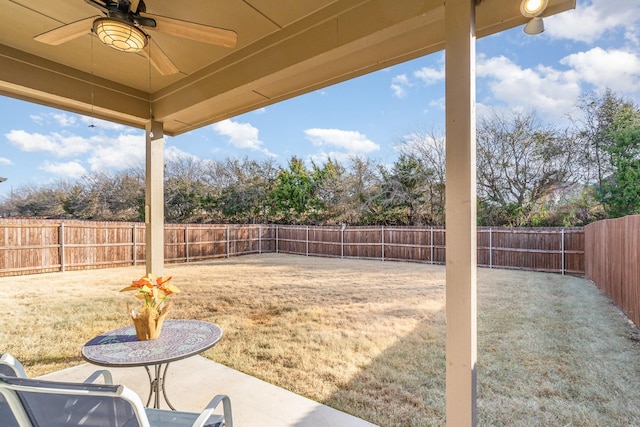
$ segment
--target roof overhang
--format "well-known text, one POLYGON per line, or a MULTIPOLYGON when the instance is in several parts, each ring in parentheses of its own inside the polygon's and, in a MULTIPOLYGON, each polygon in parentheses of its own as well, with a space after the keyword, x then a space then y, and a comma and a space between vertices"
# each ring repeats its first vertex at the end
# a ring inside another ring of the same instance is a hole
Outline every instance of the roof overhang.
MULTIPOLYGON (((309 0, 303 1, 259 0, 189 1, 146 0, 149 13, 236 30, 239 44, 233 50, 164 34, 151 34, 153 38, 181 72, 168 76, 159 74, 144 55, 118 52, 105 46, 89 31, 83 36, 57 46, 50 46, 34 40, 34 36, 65 24, 99 14, 97 10, 82 0, 0 0, 0 94, 144 129, 151 116, 163 124, 165 135, 176 135, 299 95, 444 49, 444 0, 309 0)), ((528 20, 520 14, 520 0, 485 0, 477 5, 476 36, 482 37, 525 24, 528 20)), ((575 0, 550 0, 544 16, 555 14, 575 7, 575 0)))

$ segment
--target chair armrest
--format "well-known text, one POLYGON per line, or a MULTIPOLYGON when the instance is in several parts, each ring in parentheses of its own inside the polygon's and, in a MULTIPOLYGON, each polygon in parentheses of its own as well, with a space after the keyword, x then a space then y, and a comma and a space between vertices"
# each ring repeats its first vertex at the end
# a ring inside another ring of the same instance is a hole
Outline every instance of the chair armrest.
POLYGON ((23 378, 27 378, 27 376, 23 366, 18 360, 8 353, 5 353, 0 356, 0 364, 8 366, 14 373, 16 377, 23 378))
POLYGON ((212 414, 216 407, 222 402, 223 406, 224 423, 225 427, 233 427, 232 415, 230 398, 226 395, 216 395, 208 404, 193 424, 192 427, 202 427, 212 414))
POLYGON ((84 383, 92 383, 101 376, 104 378, 104 383, 108 385, 113 385, 113 381, 111 372, 107 370, 98 370, 94 372, 88 377, 88 378, 84 380, 84 383))

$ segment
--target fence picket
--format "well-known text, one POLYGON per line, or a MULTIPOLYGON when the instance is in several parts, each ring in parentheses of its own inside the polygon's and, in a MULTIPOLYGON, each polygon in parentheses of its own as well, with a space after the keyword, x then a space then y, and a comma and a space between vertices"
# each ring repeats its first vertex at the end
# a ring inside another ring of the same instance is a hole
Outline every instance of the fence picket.
MULTIPOLYGON (((165 262, 188 262, 219 257, 227 257, 250 253, 276 252, 332 257, 423 262, 434 264, 444 264, 445 229, 430 227, 381 227, 245 225, 190 224, 181 226, 168 223, 165 227, 165 262)), ((146 247, 143 242, 145 229, 136 223, 121 223, 43 220, 20 220, 0 219, 0 228, 4 228, 4 243, 0 241, 0 276, 93 268, 102 268, 138 264, 138 251, 143 261, 146 247)), ((584 233, 581 228, 565 229, 503 229, 478 227, 478 266, 514 268, 576 274, 584 274, 584 233)))

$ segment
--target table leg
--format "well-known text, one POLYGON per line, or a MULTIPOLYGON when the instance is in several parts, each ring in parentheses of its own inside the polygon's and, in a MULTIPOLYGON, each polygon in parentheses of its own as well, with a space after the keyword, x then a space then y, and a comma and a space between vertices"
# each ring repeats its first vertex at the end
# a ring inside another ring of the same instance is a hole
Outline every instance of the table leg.
POLYGON ((148 366, 144 366, 149 378, 150 388, 148 399, 145 406, 149 407, 153 396, 153 408, 160 409, 160 393, 161 391, 165 401, 172 410, 176 410, 176 408, 172 405, 168 399, 165 387, 165 382, 166 374, 168 369, 169 363, 166 363, 163 370, 163 364, 154 365, 154 376, 152 377, 151 371, 148 366))

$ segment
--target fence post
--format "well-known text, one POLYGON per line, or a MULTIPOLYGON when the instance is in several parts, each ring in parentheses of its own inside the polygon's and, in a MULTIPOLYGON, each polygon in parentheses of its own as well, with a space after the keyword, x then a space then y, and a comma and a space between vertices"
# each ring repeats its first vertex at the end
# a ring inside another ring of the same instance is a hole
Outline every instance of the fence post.
POLYGON ((62 222, 61 221, 59 230, 60 236, 59 235, 60 247, 60 257, 61 271, 64 272, 65 270, 65 243, 64 222, 62 222))
POLYGON ((562 275, 565 275, 565 228, 563 227, 561 231, 561 269, 562 275))
POLYGON ((185 241, 185 262, 189 263, 189 240, 188 225, 185 225, 184 233, 185 233, 184 237, 185 241))
POLYGON ((434 262, 434 241, 433 226, 431 226, 430 229, 430 264, 433 264, 434 262))
POLYGON ((263 253, 262 252, 262 228, 260 224, 259 225, 258 227, 259 233, 258 239, 259 243, 259 254, 263 253))
POLYGON ((309 256, 309 226, 306 226, 306 256, 309 256))
POLYGON ((275 232, 276 230, 275 243, 275 252, 278 253, 279 253, 279 238, 278 233, 279 231, 277 223, 275 232))
POLYGON ((344 257, 344 233, 346 226, 347 225, 343 223, 341 227, 341 259, 345 258, 344 257))
POLYGON ((489 231, 489 265, 491 269, 493 265, 492 262, 492 229, 490 226, 489 231))
POLYGON ((381 249, 382 261, 386 260, 385 259, 385 249, 384 242, 385 244, 384 235, 384 225, 382 225, 381 228, 381 249))
POLYGON ((229 225, 226 225, 226 257, 229 258, 230 256, 230 234, 229 225))
POLYGON ((135 222, 132 226, 132 262, 133 266, 137 266, 137 225, 135 222))

